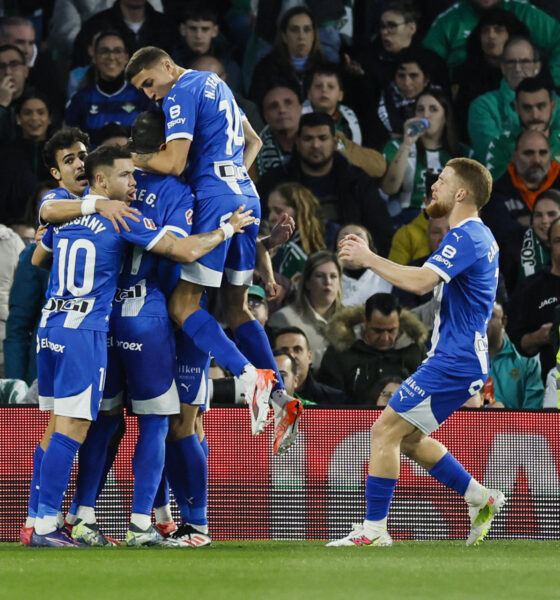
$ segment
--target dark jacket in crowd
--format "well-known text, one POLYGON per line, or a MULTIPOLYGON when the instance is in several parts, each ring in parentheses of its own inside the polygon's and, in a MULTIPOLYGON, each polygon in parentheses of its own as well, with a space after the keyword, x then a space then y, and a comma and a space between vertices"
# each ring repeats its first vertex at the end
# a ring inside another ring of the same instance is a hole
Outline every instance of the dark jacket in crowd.
POLYGON ((319 382, 316 379, 310 370, 303 386, 298 392, 298 396, 304 399, 315 403, 320 406, 334 406, 341 407, 350 403, 343 391, 319 382))
MULTIPOLYGON (((393 225, 385 204, 379 193, 378 186, 375 180, 367 175, 361 168, 351 165, 346 158, 339 153, 335 151, 333 167, 329 176, 332 183, 329 188, 336 198, 336 205, 338 212, 336 222, 342 225, 349 223, 359 223, 368 229, 372 235, 377 249, 382 256, 387 256, 393 233, 393 225)), ((274 188, 282 183, 296 181, 309 188, 318 198, 321 203, 321 196, 313 188, 313 179, 304 174, 301 169, 298 156, 294 154, 288 163, 271 170, 260 179, 257 186, 263 206, 266 206, 268 195, 274 188)))

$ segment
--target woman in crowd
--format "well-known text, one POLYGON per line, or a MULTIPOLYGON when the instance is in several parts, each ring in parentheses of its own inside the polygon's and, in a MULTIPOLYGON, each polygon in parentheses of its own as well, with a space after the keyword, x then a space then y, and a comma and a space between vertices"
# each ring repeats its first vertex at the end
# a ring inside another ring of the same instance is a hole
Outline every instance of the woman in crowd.
POLYGON ((309 341, 310 348, 313 354, 313 364, 319 365, 328 344, 325 335, 325 330, 329 321, 342 306, 342 289, 341 284, 342 268, 339 260, 335 253, 326 250, 322 250, 309 256, 300 280, 297 293, 296 301, 273 314, 267 323, 271 328, 278 329, 290 326, 296 326, 304 331, 309 341))
POLYGON ((437 173, 441 171, 448 160, 453 157, 470 155, 470 151, 459 142, 450 99, 437 89, 431 89, 419 95, 415 105, 414 118, 405 121, 403 139, 394 139, 387 143, 383 152, 388 164, 387 171, 381 181, 381 189, 390 196, 389 211, 399 224, 406 224, 418 215, 422 209, 425 192, 425 176, 429 169, 437 173), (429 127, 423 131, 415 134, 410 131, 410 126, 421 118, 428 119, 429 127))
POLYGON ((320 206, 318 200, 309 190, 299 183, 285 183, 275 188, 269 195, 268 199, 269 223, 273 228, 285 212, 294 219, 296 228, 294 233, 290 240, 273 250, 272 261, 274 271, 296 282, 300 278, 309 254, 313 253, 326 248, 323 232, 323 226, 318 216, 320 212, 320 206))
POLYGON ((305 86, 307 75, 323 58, 318 35, 317 25, 313 16, 305 7, 299 6, 286 11, 279 23, 276 41, 272 51, 261 60, 256 66, 253 74, 249 97, 260 106, 267 91, 275 86, 282 85, 299 90, 300 102, 306 98, 307 90, 305 86))
MULTIPOLYGON (((374 294, 380 292, 390 293, 392 290, 392 285, 371 270, 360 268, 349 262, 343 260, 342 284, 343 306, 354 306, 364 304, 369 297, 374 294)), ((371 251, 376 251, 372 237, 369 231, 361 225, 353 224, 349 224, 342 227, 337 234, 336 245, 347 235, 355 235, 366 241, 371 251)))

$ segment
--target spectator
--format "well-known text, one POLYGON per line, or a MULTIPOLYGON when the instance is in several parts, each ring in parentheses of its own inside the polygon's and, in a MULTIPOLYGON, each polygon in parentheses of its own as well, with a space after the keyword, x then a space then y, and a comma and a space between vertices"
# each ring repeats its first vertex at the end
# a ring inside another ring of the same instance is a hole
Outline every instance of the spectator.
POLYGON ((550 248, 548 240, 548 235, 551 223, 560 216, 560 191, 550 188, 538 196, 535 201, 532 214, 531 225, 524 234, 520 256, 519 281, 550 267, 550 248))
POLYGON ((249 310, 255 319, 266 329, 269 314, 265 291, 260 285, 250 285, 248 292, 248 306, 249 310))
POLYGON ((515 141, 522 131, 531 130, 540 131, 548 138, 553 158, 557 161, 560 157, 560 111, 557 106, 556 95, 550 85, 542 76, 525 78, 516 88, 514 105, 515 111, 519 118, 519 126, 504 132, 490 142, 485 162, 494 179, 501 177, 505 172, 515 147, 515 141))
POLYGON ((171 56, 178 65, 185 66, 191 64, 195 59, 205 55, 216 57, 221 61, 227 74, 228 85, 234 90, 238 92, 242 90, 242 77, 240 67, 231 57, 231 49, 226 40, 220 33, 218 15, 214 8, 206 2, 197 1, 187 4, 183 10, 179 26, 180 40, 171 56))
POLYGON ((362 131, 356 115, 353 110, 341 103, 344 96, 340 74, 336 65, 323 64, 315 68, 311 73, 307 100, 303 104, 302 113, 323 112, 331 116, 333 120, 338 141, 337 149, 346 156, 351 163, 363 169, 372 177, 381 177, 386 171, 386 162, 377 150, 362 147, 362 131))
MULTIPOLYGON (((526 26, 510 11, 495 7, 481 12, 480 21, 470 34, 466 44, 467 60, 456 69, 454 80, 454 91, 456 115, 467 115, 470 104, 476 98, 484 93, 498 89, 502 80, 501 59, 505 45, 510 37, 517 36, 529 36, 529 32, 526 26)), ((466 120, 461 119, 461 138, 466 139, 467 135, 466 120)))
POLYGON ((507 408, 528 409, 543 408, 544 389, 539 360, 536 356, 529 357, 521 356, 515 346, 505 334, 505 327, 508 320, 502 306, 495 302, 491 318, 488 324, 488 350, 490 361, 490 368, 489 377, 484 387, 484 395, 492 408, 507 408))
POLYGON ((326 326, 342 305, 341 272, 341 264, 335 253, 324 250, 310 255, 307 261, 298 286, 296 301, 275 312, 269 319, 269 327, 277 329, 290 326, 302 329, 307 337, 313 356, 313 364, 319 364, 327 346, 327 341, 325 336, 326 326))
POLYGON ((27 79, 29 74, 29 69, 26 64, 23 52, 17 47, 13 45, 2 45, 0 48, 0 139, 4 144, 13 141, 16 137, 16 101, 23 96, 26 86, 27 79))
POLYGON ((318 200, 307 188, 297 183, 285 183, 272 190, 268 197, 268 221, 273 228, 285 212, 294 219, 296 229, 291 239, 272 251, 272 264, 275 272, 287 277, 297 284, 309 255, 326 248, 323 232, 324 227, 319 217, 320 209, 318 200))
POLYGON ((342 390, 357 404, 371 404, 371 388, 382 376, 393 375, 401 376, 404 369, 408 375, 416 369, 427 353, 423 343, 427 337, 427 330, 416 317, 407 311, 402 310, 395 296, 384 293, 378 293, 370 297, 365 305, 342 310, 331 322, 327 331, 328 340, 331 344, 325 352, 318 375, 320 381, 342 390), (353 328, 360 323, 364 325, 362 338, 357 338, 353 328))
POLYGON ((315 405, 315 403, 300 397, 296 393, 299 378, 297 372, 297 364, 292 356, 283 350, 276 350, 273 352, 275 359, 276 365, 284 383, 288 395, 300 399, 305 405, 315 405))
POLYGON ((519 126, 519 119, 513 107, 516 88, 524 78, 537 76, 541 71, 542 66, 537 48, 526 38, 514 36, 505 45, 501 60, 501 68, 503 76, 499 89, 481 95, 471 103, 468 114, 468 131, 475 158, 481 161, 485 160, 490 142, 505 131, 509 131, 519 126))
MULTIPOLYGON (((501 4, 501 0, 459 0, 450 9, 439 15, 432 25, 424 40, 424 45, 438 54, 446 61, 452 74, 457 66, 464 63, 466 58, 466 42, 468 35, 476 26, 483 11, 501 4)), ((556 84, 560 84, 560 25, 556 20, 528 2, 507 1, 502 4, 503 8, 512 12, 526 25, 534 39, 539 41, 539 45, 549 55, 551 68, 556 84)))
POLYGON ((286 327, 277 332, 274 344, 275 351, 289 354, 297 364, 297 379, 296 392, 298 396, 319 405, 347 405, 347 399, 344 393, 339 390, 318 382, 313 375, 312 364, 312 358, 313 354, 310 349, 308 340, 303 330, 297 327, 286 327))
POLYGON ((256 65, 253 74, 249 97, 260 106, 267 91, 275 85, 284 85, 298 90, 298 95, 300 102, 305 99, 307 92, 305 84, 306 76, 319 61, 323 60, 316 22, 311 12, 303 6, 296 6, 286 11, 279 22, 276 41, 272 51, 268 54, 256 65))
POLYGON ((560 186, 560 164, 551 160, 550 151, 547 139, 542 132, 528 130, 522 133, 518 139, 512 159, 507 171, 494 185, 490 201, 481 213, 482 218, 492 230, 500 248, 500 268, 504 270, 507 290, 511 292, 517 275, 517 268, 507 268, 508 263, 516 266, 524 233, 530 224, 530 219, 535 199, 547 189, 560 186))
POLYGON ((158 12, 145 0, 116 0, 110 8, 95 14, 84 23, 75 39, 73 52, 74 66, 83 66, 89 63, 87 48, 93 37, 94 32, 111 29, 120 33, 128 50, 134 52, 143 46, 158 46, 170 54, 178 42, 179 36, 177 26, 169 17, 158 12))
POLYGON ((439 174, 449 159, 460 156, 470 156, 470 150, 461 144, 458 137, 456 124, 450 99, 438 90, 434 89, 422 93, 416 101, 414 117, 404 122, 404 136, 402 140, 394 139, 387 143, 383 151, 388 164, 387 170, 381 181, 381 189, 390 196, 389 205, 389 212, 399 223, 406 224, 419 215, 424 205, 426 172, 429 168, 439 174), (419 134, 410 133, 409 127, 420 118, 428 120, 430 126, 419 134))
MULTIPOLYGON (((6 336, 6 323, 8 316, 9 300, 9 295, 20 253, 24 248, 24 244, 19 236, 9 228, 0 224, 0 330, 0 340, 3 348, 3 343, 6 336)), ((0 350, 0 377, 4 377, 4 353, 0 350)))
POLYGON ((551 331, 554 320, 554 310, 560 299, 560 217, 552 223, 549 230, 549 240, 551 265, 550 269, 538 272, 521 282, 511 300, 510 305, 507 331, 510 338, 522 355, 527 356, 539 356, 543 381, 547 374, 556 364, 555 356, 556 352, 551 340, 551 331))
POLYGON ((138 114, 147 108, 149 102, 146 96, 137 91, 131 83, 125 81, 124 72, 129 56, 124 37, 119 33, 112 31, 103 32, 95 41, 93 60, 96 72, 96 83, 79 90, 71 100, 66 110, 65 119, 66 125, 79 127, 83 131, 90 135, 94 144, 99 145, 98 134, 99 130, 107 123, 114 122, 131 127, 138 114))
POLYGON ((371 393, 372 405, 383 409, 388 403, 390 399, 398 389, 403 380, 401 376, 387 376, 379 379, 372 388, 371 393))
POLYGON ((292 88, 284 86, 275 86, 265 93, 262 104, 264 118, 267 125, 261 130, 260 135, 263 145, 255 161, 258 178, 275 168, 286 164, 291 158, 295 143, 300 119, 302 112, 302 106, 297 94, 292 88))
POLYGON ((370 231, 381 255, 386 256, 392 234, 392 224, 384 202, 379 193, 375 182, 361 169, 350 164, 336 149, 337 140, 335 136, 334 125, 330 116, 322 113, 310 113, 301 117, 296 140, 297 152, 286 165, 272 170, 261 179, 257 185, 261 197, 268 197, 270 190, 282 183, 290 181, 299 182, 307 188, 319 199, 324 220, 343 224, 355 222, 360 223, 370 231))
POLYGON ((387 86, 382 90, 377 109, 377 114, 382 126, 379 131, 379 138, 384 137, 384 141, 391 137, 403 135, 403 129, 405 121, 413 117, 416 100, 426 89, 430 83, 429 70, 426 62, 411 49, 400 51, 396 58, 394 76, 387 86))
MULTIPOLYGON (((191 62, 184 65, 193 69, 201 71, 207 71, 216 73, 219 77, 229 84, 228 75, 225 70, 224 63, 219 59, 215 57, 207 55, 203 55, 193 59, 191 62)), ((233 90, 234 96, 238 106, 242 109, 251 125, 255 131, 262 131, 264 124, 257 105, 243 96, 237 91, 233 90)))
MULTIPOLYGON (((342 276, 343 306, 352 306, 364 304, 367 299, 373 294, 380 292, 390 293, 392 289, 391 284, 369 269, 357 268, 352 262, 342 261, 343 271, 342 276)), ((350 224, 342 227, 338 232, 335 247, 338 247, 338 242, 347 235, 355 235, 366 241, 370 250, 376 251, 372 237, 368 230, 361 226, 356 224, 350 224)))

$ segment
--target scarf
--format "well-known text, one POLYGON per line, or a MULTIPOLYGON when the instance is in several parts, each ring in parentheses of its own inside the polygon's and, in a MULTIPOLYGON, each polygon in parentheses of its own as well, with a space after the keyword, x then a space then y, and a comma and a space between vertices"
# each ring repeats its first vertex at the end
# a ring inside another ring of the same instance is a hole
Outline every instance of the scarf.
POLYGON ((532 213, 535 198, 541 193, 550 188, 560 173, 560 164, 555 161, 551 161, 551 166, 546 176, 537 190, 529 190, 526 185, 521 179, 516 170, 513 162, 510 162, 508 166, 508 172, 511 178, 513 184, 519 191, 524 201, 532 213))
POLYGON ((519 278, 523 279, 545 269, 550 263, 549 251, 543 244, 535 233, 532 227, 525 232, 522 245, 519 278))

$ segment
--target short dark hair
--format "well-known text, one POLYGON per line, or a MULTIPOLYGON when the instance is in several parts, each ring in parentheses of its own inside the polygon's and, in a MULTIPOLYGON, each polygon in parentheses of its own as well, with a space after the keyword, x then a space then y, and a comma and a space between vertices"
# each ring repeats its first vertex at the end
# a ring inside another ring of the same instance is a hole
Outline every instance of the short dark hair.
POLYGON ((118 37, 122 42, 128 54, 129 51, 128 44, 122 33, 115 30, 107 29, 101 32, 95 40, 94 45, 94 52, 97 52, 98 46, 102 40, 108 37, 118 37))
POLYGON ((313 112, 302 115, 300 119, 297 133, 298 137, 300 136, 304 127, 309 127, 328 126, 332 136, 335 136, 335 125, 331 116, 325 113, 319 112, 313 112))
POLYGON ((300 328, 296 326, 287 326, 276 331, 274 339, 274 346, 278 338, 282 335, 301 335, 305 339, 308 350, 310 348, 309 343, 307 336, 304 331, 300 328))
POLYGON ((533 205, 532 212, 532 217, 536 208, 537 204, 543 200, 552 200, 560 209, 560 190, 555 189, 553 188, 549 188, 538 195, 535 200, 533 205))
POLYGON ((83 143, 89 153, 90 145, 90 136, 76 127, 65 127, 56 132, 45 144, 43 150, 43 159, 44 163, 48 169, 54 168, 59 169, 59 165, 56 161, 56 155, 58 151, 68 148, 79 142, 83 143))
POLYGON ((128 139, 130 136, 130 127, 115 122, 106 123, 106 124, 94 131, 94 137, 96 145, 101 145, 107 140, 113 137, 124 137, 128 139))
POLYGON ((5 44, 0 46, 0 53, 12 50, 17 52, 24 64, 26 64, 25 56, 21 49, 18 47, 12 44, 5 44))
POLYGON ((145 68, 149 68, 162 59, 172 60, 169 54, 162 49, 154 46, 146 46, 136 51, 130 59, 125 69, 125 78, 129 82, 145 68))
POLYGON ((404 18, 406 23, 412 22, 418 24, 420 23, 421 13, 411 0, 393 0, 382 10, 381 14, 389 11, 398 13, 404 18))
POLYGON ((307 76, 307 83, 306 87, 310 87, 311 83, 316 75, 332 76, 336 77, 339 86, 342 91, 344 91, 344 89, 341 72, 339 68, 336 64, 329 62, 321 62, 314 66, 310 71, 307 76))
POLYGON ((216 25, 218 25, 218 14, 212 5, 208 5, 208 2, 197 1, 193 2, 189 2, 181 13, 181 23, 184 23, 189 20, 196 21, 210 21, 216 25))
POLYGON ((115 159, 128 159, 132 157, 131 153, 126 147, 113 145, 101 146, 88 155, 85 162, 85 175, 91 185, 96 171, 100 168, 105 166, 109 167, 113 167, 115 159))
POLYGON ((378 311, 387 317, 395 311, 400 315, 401 310, 401 306, 396 296, 390 293, 376 293, 368 298, 365 304, 365 316, 366 320, 370 319, 374 311, 378 311))
POLYGON ((161 111, 150 110, 140 113, 136 118, 132 126, 131 132, 130 149, 134 152, 141 154, 145 154, 159 151, 161 144, 165 143, 165 114, 161 111))
POLYGON ((518 85, 515 91, 515 98, 518 100, 520 92, 533 93, 545 89, 549 94, 549 95, 552 100, 552 95, 553 87, 547 77, 542 72, 534 77, 529 77, 522 80, 518 85))
POLYGON ((24 103, 31 99, 35 98, 40 100, 44 103, 47 108, 49 115, 52 115, 51 99, 47 95, 40 91, 36 90, 32 88, 32 89, 24 91, 22 95, 15 103, 15 111, 19 114, 22 109, 24 103))
POLYGON ((274 350, 273 352, 273 356, 276 357, 281 356, 285 356, 289 358, 290 363, 291 367, 290 367, 293 375, 297 375, 298 371, 297 364, 294 358, 287 352, 279 349, 280 350, 274 350))

